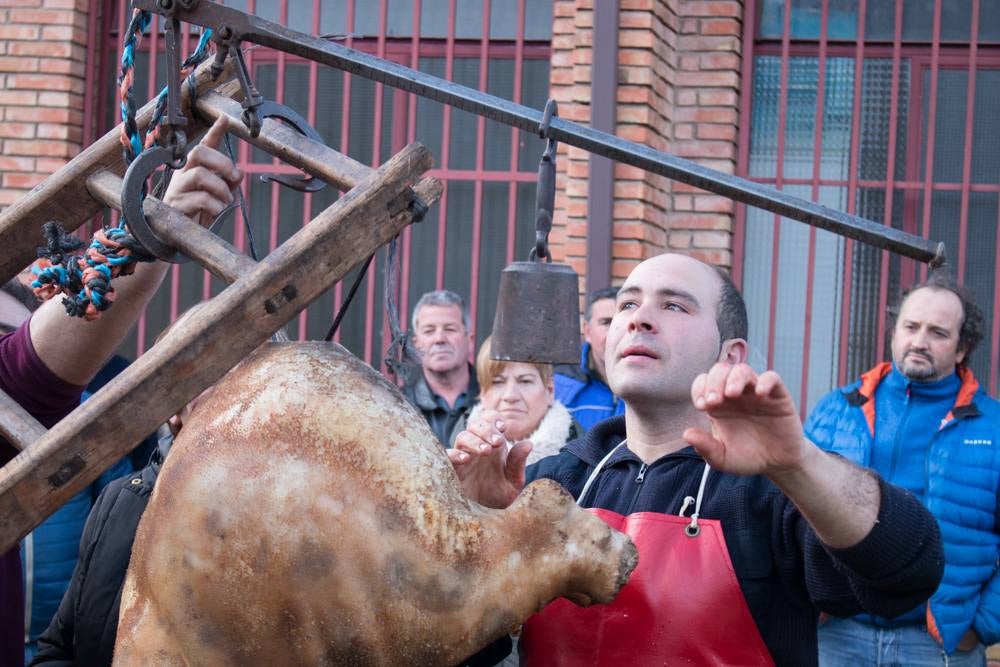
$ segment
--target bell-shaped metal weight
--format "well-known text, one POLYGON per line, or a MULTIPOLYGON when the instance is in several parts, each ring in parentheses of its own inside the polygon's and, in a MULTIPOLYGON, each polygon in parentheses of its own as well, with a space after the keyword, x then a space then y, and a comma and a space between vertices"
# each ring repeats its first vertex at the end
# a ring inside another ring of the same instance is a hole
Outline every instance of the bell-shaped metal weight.
POLYGON ((564 264, 529 261, 512 263, 501 274, 496 312, 492 334, 491 355, 494 359, 535 363, 579 364, 581 344, 578 276, 572 268, 564 264))

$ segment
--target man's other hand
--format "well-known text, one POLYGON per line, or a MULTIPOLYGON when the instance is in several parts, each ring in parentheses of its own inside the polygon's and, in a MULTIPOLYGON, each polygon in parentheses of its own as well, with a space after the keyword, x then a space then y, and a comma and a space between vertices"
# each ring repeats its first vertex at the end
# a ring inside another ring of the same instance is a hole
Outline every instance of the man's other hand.
POLYGON ((799 469, 815 447, 806 441, 799 416, 791 396, 779 375, 771 370, 759 375, 747 364, 716 363, 708 373, 699 375, 692 384, 692 400, 696 408, 706 413, 711 423, 711 434, 699 428, 687 428, 683 436, 715 469, 738 475, 762 474, 772 476, 799 469))

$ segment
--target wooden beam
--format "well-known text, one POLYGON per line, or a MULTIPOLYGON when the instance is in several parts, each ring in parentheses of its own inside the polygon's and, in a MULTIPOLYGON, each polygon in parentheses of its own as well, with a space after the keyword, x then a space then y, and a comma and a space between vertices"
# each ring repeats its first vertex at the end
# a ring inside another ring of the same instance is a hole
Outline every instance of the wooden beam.
POLYGON ((371 174, 210 302, 173 330, 164 339, 0 470, 0 553, 9 548, 144 437, 206 387, 212 385, 232 367, 365 258, 398 234, 412 220, 405 207, 412 195, 407 186, 431 166, 431 156, 423 146, 413 143, 371 174))
MULTIPOLYGON (((237 248, 186 216, 168 206, 152 196, 147 196, 143 203, 144 214, 155 234, 164 242, 176 248, 218 277, 231 284, 254 269, 257 264, 253 259, 240 252, 237 248)), ((107 171, 99 171, 88 178, 87 187, 92 196, 106 205, 120 211, 121 203, 122 177, 107 171)))
POLYGON ((199 115, 213 123, 221 115, 228 116, 230 133, 262 149, 289 164, 321 178, 342 190, 348 190, 372 171, 370 167, 309 138, 299 133, 280 121, 268 118, 263 121, 261 133, 255 138, 250 136, 249 130, 241 121, 242 106, 240 102, 217 92, 209 92, 197 98, 196 107, 199 115))
MULTIPOLYGON (((100 211, 103 205, 91 197, 86 188, 86 176, 101 169, 122 175, 125 169, 120 141, 120 130, 115 128, 86 149, 23 197, 0 212, 0 248, 4 248, 0 260, 0 284, 4 283, 35 260, 37 247, 44 244, 42 225, 49 221, 59 221, 68 232, 74 230, 100 211)), ((210 74, 211 59, 196 70, 196 87, 200 94, 233 77, 230 59, 220 78, 213 81, 210 74)), ((143 131, 150 121, 155 103, 155 99, 137 111, 136 122, 143 131)), ((194 143, 205 126, 192 122, 188 128, 188 143, 194 143)), ((182 108, 187 110, 189 97, 186 86, 182 86, 182 108)))
POLYGON ((41 438, 46 432, 46 428, 9 396, 6 392, 0 391, 0 430, 0 434, 17 449, 22 451, 32 443, 41 438))

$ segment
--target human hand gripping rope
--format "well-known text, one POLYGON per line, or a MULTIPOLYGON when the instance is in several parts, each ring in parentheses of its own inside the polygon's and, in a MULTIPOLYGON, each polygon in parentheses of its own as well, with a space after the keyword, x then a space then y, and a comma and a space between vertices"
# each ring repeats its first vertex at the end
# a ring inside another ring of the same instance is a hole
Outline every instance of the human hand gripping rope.
MULTIPOLYGON (((124 215, 116 226, 103 228, 95 232, 88 248, 81 254, 70 254, 84 246, 84 242, 69 234, 54 221, 42 226, 47 244, 38 249, 39 258, 31 268, 36 279, 30 284, 38 297, 47 301, 59 294, 64 294, 63 304, 69 315, 94 320, 114 303, 115 291, 111 284, 113 278, 133 274, 137 262, 150 262, 157 259, 129 232, 124 215)), ((141 138, 135 121, 136 107, 132 90, 135 52, 143 33, 151 23, 151 13, 135 9, 128 28, 122 56, 119 83, 122 116, 121 139, 125 164, 129 165, 143 149, 151 148, 161 135, 160 128, 168 98, 168 87, 160 92, 144 142, 141 138)), ((202 34, 196 49, 181 65, 181 78, 189 76, 193 68, 208 57, 208 44, 213 31, 206 29, 202 34)))

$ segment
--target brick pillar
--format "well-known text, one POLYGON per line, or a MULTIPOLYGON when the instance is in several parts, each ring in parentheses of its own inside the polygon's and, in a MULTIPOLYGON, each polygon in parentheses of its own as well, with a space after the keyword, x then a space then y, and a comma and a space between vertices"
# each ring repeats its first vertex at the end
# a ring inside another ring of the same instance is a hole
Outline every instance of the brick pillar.
MULTIPOLYGON (((735 0, 680 0, 680 34, 678 40, 678 70, 676 76, 672 151, 677 155, 730 174, 736 171, 741 54, 742 2, 735 0)), ((687 252, 707 262, 726 267, 732 266, 732 237, 734 208, 732 200, 673 182, 673 206, 668 216, 669 248, 687 252)))
MULTIPOLYGON (((736 172, 742 2, 738 0, 620 0, 616 135, 731 173, 736 172)), ((731 266, 732 202, 627 165, 617 164, 615 170, 612 282, 619 283, 639 261, 667 250, 683 251, 720 266, 731 266)), ((590 73, 594 0, 555 0, 551 66, 551 94, 559 103, 561 116, 584 124, 590 121, 590 73)), ((588 154, 580 149, 561 147, 553 238, 553 256, 572 265, 580 274, 585 270, 588 154)))
POLYGON ((88 6, 88 0, 0 0, 0 208, 11 204, 78 153, 81 148, 84 104, 88 6))
MULTIPOLYGON (((550 81, 550 95, 558 104, 560 117, 583 124, 590 123, 590 93, 592 46, 593 0, 555 0, 553 10, 553 28, 550 81)), ((560 143, 557 158, 557 175, 554 217, 550 243, 554 261, 567 263, 582 277, 586 272, 587 196, 588 152, 560 143)))

